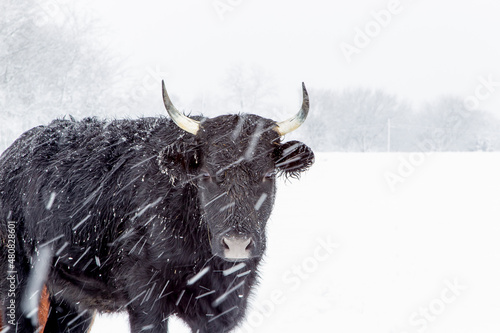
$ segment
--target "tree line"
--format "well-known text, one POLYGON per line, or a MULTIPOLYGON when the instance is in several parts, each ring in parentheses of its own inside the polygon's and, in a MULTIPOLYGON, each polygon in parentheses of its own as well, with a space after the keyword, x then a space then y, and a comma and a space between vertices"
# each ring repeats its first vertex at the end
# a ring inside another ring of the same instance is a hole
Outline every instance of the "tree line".
MULTIPOLYGON (((134 109, 141 113, 134 116, 161 114, 163 110, 158 95, 161 78, 153 74, 139 79, 123 66, 119 56, 114 56, 104 43, 99 43, 102 24, 72 2, 47 2, 31 0, 4 0, 0 5, 0 125, 0 151, 4 150, 25 130, 66 115, 71 115, 78 119, 88 116, 108 117, 134 115, 134 109)), ((353 88, 340 91, 328 89, 309 88, 312 110, 301 130, 293 133, 294 137, 304 140, 317 151, 368 152, 403 151, 500 151, 500 121, 490 113, 470 108, 460 96, 444 96, 416 108, 408 101, 377 89, 353 88)), ((189 103, 195 113, 211 110, 224 110, 256 113, 276 119, 290 116, 281 110, 273 99, 275 88, 272 75, 257 66, 235 66, 228 70, 221 84, 224 97, 200 96, 189 103), (267 110, 257 109, 265 104, 267 110)))
POLYGON ((310 92, 311 98, 314 102, 314 111, 304 126, 307 133, 302 133, 311 141, 311 145, 319 151, 385 152, 437 151, 500 151, 500 120, 489 112, 468 108, 461 96, 443 96, 416 108, 408 101, 379 90, 357 88, 339 91, 323 89, 310 92))

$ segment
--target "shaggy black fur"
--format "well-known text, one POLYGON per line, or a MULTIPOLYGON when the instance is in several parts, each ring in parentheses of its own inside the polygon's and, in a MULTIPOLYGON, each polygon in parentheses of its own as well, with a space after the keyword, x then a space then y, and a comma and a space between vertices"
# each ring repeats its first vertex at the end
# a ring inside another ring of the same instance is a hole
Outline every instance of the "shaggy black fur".
POLYGON ((310 148, 299 142, 281 143, 273 121, 253 115, 229 115, 210 119, 195 118, 202 121, 201 131, 195 136, 180 129, 170 120, 163 118, 147 118, 136 120, 101 121, 91 118, 80 121, 60 120, 27 131, 0 156, 0 293, 3 304, 3 323, 15 323, 18 332, 32 332, 36 329, 21 305, 22 300, 33 295, 25 295, 28 280, 41 247, 50 247, 52 255, 48 276, 39 277, 47 286, 50 294, 51 309, 47 325, 50 332, 86 332, 95 311, 105 312, 128 311, 132 332, 166 332, 169 315, 177 314, 196 332, 228 332, 242 321, 249 295, 257 277, 257 268, 265 248, 265 226, 274 202, 276 174, 296 176, 313 164, 314 156, 310 148), (224 236, 252 237, 251 258, 244 261, 244 267, 229 275, 225 271, 241 263, 224 260, 224 236), (15 297, 9 293, 9 274, 15 276, 15 297), (8 302, 15 302, 15 316, 9 316, 8 302), (8 250, 15 247, 15 258, 11 261, 13 251, 8 250))

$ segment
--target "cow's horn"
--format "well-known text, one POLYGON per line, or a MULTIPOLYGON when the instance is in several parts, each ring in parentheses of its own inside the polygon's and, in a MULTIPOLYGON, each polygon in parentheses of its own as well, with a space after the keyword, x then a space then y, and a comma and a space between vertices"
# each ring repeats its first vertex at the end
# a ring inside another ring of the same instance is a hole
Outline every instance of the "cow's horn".
POLYGON ((302 106, 298 113, 293 117, 287 120, 280 122, 276 124, 275 131, 279 133, 282 136, 293 131, 299 127, 305 120, 308 114, 309 110, 309 97, 307 91, 303 82, 302 83, 303 99, 302 106))
POLYGON ((163 98, 164 104, 167 111, 170 116, 175 123, 182 129, 192 134, 196 135, 200 128, 200 122, 192 119, 184 115, 175 108, 169 97, 165 87, 164 81, 162 79, 163 98))

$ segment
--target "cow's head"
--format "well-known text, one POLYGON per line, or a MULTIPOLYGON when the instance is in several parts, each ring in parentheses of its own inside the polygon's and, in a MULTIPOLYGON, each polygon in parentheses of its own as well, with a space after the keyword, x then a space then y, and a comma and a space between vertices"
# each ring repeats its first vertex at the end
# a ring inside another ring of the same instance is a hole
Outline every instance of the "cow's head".
POLYGON ((309 147, 299 141, 281 142, 281 137, 297 128, 304 122, 309 110, 309 101, 307 92, 303 84, 303 101, 301 109, 294 117, 282 122, 277 122, 251 114, 227 115, 199 120, 192 119, 179 112, 173 105, 163 85, 163 95, 165 107, 173 120, 181 129, 192 134, 198 148, 188 164, 187 173, 192 175, 192 180, 198 187, 199 199, 204 222, 208 226, 210 242, 213 254, 230 261, 238 261, 261 256, 265 248, 265 227, 274 203, 276 190, 276 177, 282 175, 296 177, 314 163, 314 154, 309 147))

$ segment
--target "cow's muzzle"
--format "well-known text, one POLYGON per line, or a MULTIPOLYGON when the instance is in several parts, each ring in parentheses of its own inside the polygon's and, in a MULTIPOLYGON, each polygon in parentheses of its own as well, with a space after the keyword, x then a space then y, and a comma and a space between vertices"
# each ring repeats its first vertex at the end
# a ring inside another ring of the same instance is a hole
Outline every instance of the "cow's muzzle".
POLYGON ((250 259, 259 256, 262 252, 259 248, 259 243, 255 241, 254 237, 243 235, 231 235, 227 234, 222 236, 217 243, 218 247, 215 254, 228 261, 242 261, 250 259))

